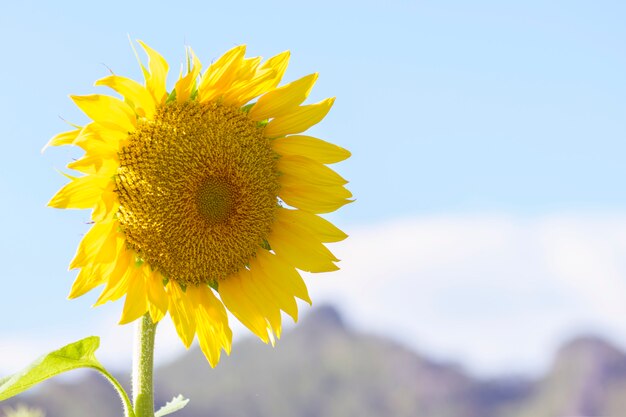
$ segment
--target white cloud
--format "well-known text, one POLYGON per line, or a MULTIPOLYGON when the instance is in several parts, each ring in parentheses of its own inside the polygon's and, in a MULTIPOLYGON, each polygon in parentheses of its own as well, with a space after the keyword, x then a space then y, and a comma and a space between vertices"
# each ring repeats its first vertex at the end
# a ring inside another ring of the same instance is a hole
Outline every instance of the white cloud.
POLYGON ((350 320, 362 329, 382 332, 416 348, 439 357, 460 359, 478 373, 495 373, 504 371, 537 372, 547 365, 550 355, 563 340, 580 332, 594 331, 606 335, 623 344, 626 339, 626 215, 622 214, 561 214, 532 218, 498 215, 446 215, 405 219, 353 230, 350 239, 332 248, 342 260, 340 272, 321 276, 310 274, 307 279, 315 301, 328 300, 340 305, 350 320))

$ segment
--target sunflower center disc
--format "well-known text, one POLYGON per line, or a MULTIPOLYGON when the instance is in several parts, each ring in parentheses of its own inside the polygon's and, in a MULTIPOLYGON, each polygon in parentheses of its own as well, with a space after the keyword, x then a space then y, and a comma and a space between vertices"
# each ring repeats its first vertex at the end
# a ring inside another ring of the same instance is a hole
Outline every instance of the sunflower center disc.
POLYGON ((198 210, 205 218, 208 223, 215 224, 220 223, 226 219, 230 213, 233 207, 233 195, 228 184, 222 180, 214 178, 207 178, 203 185, 198 189, 197 198, 198 210))
POLYGON ((145 261, 168 277, 184 285, 206 283, 223 279, 244 267, 256 252, 269 233, 276 214, 278 186, 277 156, 260 128, 237 108, 212 103, 204 104, 189 102, 182 104, 169 104, 160 109, 153 120, 140 122, 136 131, 130 134, 128 142, 119 155, 120 165, 116 178, 116 190, 121 205, 117 215, 128 243, 145 261))

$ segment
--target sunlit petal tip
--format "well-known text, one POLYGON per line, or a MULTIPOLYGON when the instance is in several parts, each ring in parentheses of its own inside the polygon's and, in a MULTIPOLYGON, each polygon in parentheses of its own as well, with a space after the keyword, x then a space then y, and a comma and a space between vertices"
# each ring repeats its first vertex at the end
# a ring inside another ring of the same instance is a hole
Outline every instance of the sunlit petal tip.
POLYGON ((281 208, 278 212, 279 220, 284 221, 289 224, 295 224, 306 229, 310 233, 321 242, 328 243, 341 241, 347 238, 349 236, 327 220, 315 214, 300 210, 290 210, 292 209, 281 208))
POLYGON ((289 60, 291 56, 291 51, 289 50, 285 50, 268 59, 263 65, 262 68, 267 67, 275 67, 278 65, 277 64, 282 67, 285 60, 289 60))
POLYGON ((303 135, 291 135, 272 140, 272 147, 280 156, 301 156, 306 157, 323 164, 333 164, 347 159, 352 155, 349 151, 339 146, 314 137, 303 135))
POLYGON ((126 324, 136 320, 145 314, 148 310, 148 306, 146 290, 146 275, 147 271, 145 267, 140 266, 138 267, 132 267, 132 272, 130 276, 121 318, 119 324, 126 324))
POLYGON ((146 282, 146 284, 148 301, 164 314, 168 311, 169 300, 165 288, 163 285, 163 279, 159 273, 150 272, 146 282))
POLYGON ((271 83, 271 88, 273 88, 279 83, 283 76, 287 68, 290 59, 291 53, 288 49, 274 56, 269 59, 262 65, 261 64, 260 71, 270 67, 273 71, 273 80, 271 83))
POLYGON ((42 154, 48 147, 53 146, 71 145, 73 142, 80 133, 82 128, 78 127, 79 128, 69 131, 60 133, 51 138, 41 150, 42 154))
POLYGON ((87 267, 83 268, 76 278, 72 285, 70 292, 68 295, 68 299, 73 299, 83 295, 100 285, 103 284, 104 280, 103 276, 99 272, 97 267, 87 267))
POLYGON ((291 134, 295 134, 303 132, 321 121, 327 115, 335 101, 335 97, 331 97, 314 104, 307 105, 299 107, 293 111, 283 116, 277 117, 271 120, 265 128, 265 136, 272 138, 276 138, 291 134))
POLYGON ((189 297, 186 297, 178 283, 171 281, 167 285, 166 289, 169 300, 169 307, 168 309, 176 330, 184 345, 188 348, 190 347, 195 337, 196 327, 196 323, 194 311, 194 307, 189 297))
POLYGON ((144 80, 147 80, 149 77, 149 73, 145 66, 144 65, 137 51, 135 44, 129 34, 128 38, 129 42, 129 43, 142 72, 143 77, 144 75, 144 80))
POLYGON ((255 105, 251 109, 249 113, 250 118, 257 121, 284 116, 297 109, 300 104, 305 101, 318 77, 318 73, 312 73, 297 80, 268 92, 259 98, 255 105))
POLYGON ((325 165, 307 157, 297 155, 293 156, 286 155, 280 158, 278 162, 278 167, 282 174, 281 183, 289 184, 295 181, 303 182, 318 186, 344 186, 349 182, 332 169, 325 165))
POLYGON ((188 62, 188 70, 187 74, 183 75, 182 67, 179 78, 174 88, 176 92, 176 99, 178 103, 182 103, 186 101, 191 97, 193 88, 195 87, 197 79, 202 67, 201 63, 190 48, 188 48, 188 52, 191 56, 191 62, 188 62))
POLYGON ((276 338, 274 337, 274 333, 273 333, 271 328, 268 328, 267 331, 268 335, 268 339, 271 344, 272 347, 275 347, 276 342, 276 338))
POLYGON ((130 108, 128 104, 119 99, 109 96, 97 94, 79 96, 77 95, 69 95, 73 102, 89 117, 94 121, 109 129, 127 132, 133 131, 136 125, 136 117, 134 111, 130 108))
POLYGON ((236 80, 241 68, 245 63, 244 57, 245 55, 246 45, 239 45, 228 51, 211 64, 202 76, 198 88, 198 98, 199 102, 207 102, 211 100, 217 99, 225 94, 236 80))
POLYGON ((142 85, 134 80, 128 78, 115 75, 111 75, 100 79, 93 84, 96 86, 105 86, 110 88, 124 97, 127 101, 131 103, 138 115, 142 117, 152 118, 156 109, 154 99, 148 90, 142 85))
POLYGON ((145 82, 148 89, 152 94, 154 99, 157 104, 162 104, 165 100, 167 95, 166 86, 166 82, 169 66, 166 60, 156 51, 148 46, 142 40, 136 40, 140 45, 148 56, 148 66, 149 72, 145 82))
POLYGON ((94 176, 87 176, 83 177, 73 178, 71 182, 62 187, 52 198, 47 205, 54 208, 69 208, 82 209, 93 208, 101 196, 102 191, 110 180, 94 176))

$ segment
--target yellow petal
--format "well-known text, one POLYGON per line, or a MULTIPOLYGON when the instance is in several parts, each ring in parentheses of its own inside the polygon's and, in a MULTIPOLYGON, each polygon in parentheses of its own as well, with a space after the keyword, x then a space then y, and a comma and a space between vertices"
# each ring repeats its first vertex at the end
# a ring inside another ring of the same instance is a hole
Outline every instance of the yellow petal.
POLYGON ((267 87, 273 82, 274 76, 274 71, 269 69, 257 74, 253 79, 244 81, 239 83, 234 83, 230 90, 223 95, 223 102, 228 105, 237 106, 242 106, 255 97, 256 97, 271 87, 267 87))
POLYGON ((101 198, 97 202, 91 216, 92 221, 97 222, 112 218, 117 212, 120 205, 117 194, 115 191, 115 183, 111 180, 106 186, 102 193, 101 198))
POLYGON ((113 130, 105 127, 95 122, 93 122, 86 125, 75 139, 72 144, 80 147, 90 154, 102 153, 107 155, 116 154, 120 147, 120 142, 127 138, 129 133, 118 130, 113 130))
POLYGON ((212 100, 216 98, 227 89, 234 80, 239 71, 241 65, 245 54, 246 46, 240 45, 230 50, 223 55, 209 67, 202 77, 198 89, 198 98, 199 102, 204 102, 212 100))
POLYGON ((283 156, 278 161, 277 168, 283 174, 281 178, 287 177, 288 178, 294 177, 294 180, 320 186, 339 186, 347 184, 347 181, 329 167, 313 160, 302 156, 283 156))
POLYGON ((271 330, 263 314, 252 300, 250 300, 243 287, 242 282, 249 277, 249 270, 243 270, 238 273, 229 277, 219 283, 219 291, 222 301, 230 312, 243 324, 266 343, 271 341, 269 334, 271 330))
POLYGON ((223 304, 214 296, 212 290, 205 286, 187 287, 187 292, 196 306, 196 312, 197 332, 199 344, 202 351, 212 367, 216 366, 220 358, 221 349, 225 349, 226 353, 230 353, 232 342, 232 332, 228 325, 228 318, 223 304))
POLYGON ((191 49, 190 47, 188 50, 192 58, 193 63, 191 68, 188 72, 184 77, 181 75, 175 86, 176 98, 178 103, 182 103, 186 101, 191 97, 192 91, 202 67, 201 63, 191 49))
POLYGON ((118 142, 114 140, 110 141, 107 141, 99 136, 93 135, 87 140, 86 136, 81 134, 78 139, 81 147, 85 150, 87 156, 96 156, 102 158, 112 159, 117 162, 119 161, 118 154, 118 142))
POLYGON ((81 127, 77 129, 60 133, 51 138, 49 142, 43 147, 42 152, 49 146, 59 146, 72 144, 75 139, 81 131, 81 127))
POLYGON ((167 294, 164 287, 162 275, 158 272, 154 271, 149 271, 146 280, 146 288, 148 300, 149 302, 150 312, 153 322, 158 322, 164 316, 168 309, 169 301, 167 294))
POLYGON ((144 77, 144 81, 148 79, 150 75, 149 72, 143 64, 141 59, 133 42, 129 34, 128 36, 129 42, 134 54, 137 61, 140 66, 142 73, 144 77))
POLYGON ((152 119, 155 113, 155 102, 151 94, 146 88, 136 81, 125 77, 114 75, 112 75, 96 81, 95 86, 107 86, 120 94, 133 105, 136 113, 140 116, 152 119))
POLYGON ((304 228, 316 238, 325 243, 332 242, 337 242, 345 239, 348 236, 330 222, 314 214, 300 210, 291 210, 283 208, 278 208, 279 214, 278 214, 285 223, 299 225, 304 228))
POLYGON ((266 274, 269 277, 267 283, 274 288, 280 288, 284 291, 293 295, 310 304, 312 303, 305 283, 298 271, 290 264, 282 258, 267 251, 263 250, 257 253, 257 258, 259 263, 266 274))
POLYGON ((352 197, 352 193, 342 186, 316 186, 304 183, 296 182, 290 183, 281 178, 281 187, 279 191, 279 197, 286 203, 292 207, 318 214, 332 212, 353 201, 348 199, 352 197))
POLYGON ((301 78, 300 79, 269 92, 262 96, 253 107, 249 110, 249 116, 252 120, 259 121, 274 117, 284 116, 296 110, 301 103, 307 98, 318 76, 317 72, 301 78))
POLYGON ((167 311, 164 312, 164 311, 154 304, 148 301, 148 311, 152 320, 153 323, 157 323, 161 321, 167 311))
POLYGON ((147 310, 147 303, 145 267, 143 266, 131 268, 131 273, 129 279, 128 289, 125 300, 122 315, 119 324, 127 324, 143 316, 147 310))
POLYGON ((261 57, 254 57, 250 58, 244 58, 239 65, 237 73, 233 80, 233 85, 247 82, 253 79, 261 61, 261 57))
MULTIPOLYGON (((84 156, 68 164, 67 167, 85 174, 107 177, 112 177, 116 174, 119 164, 118 151, 98 139, 95 139, 88 142, 88 146, 82 146, 88 149, 84 156)), ((87 143, 82 144, 87 145, 87 143)))
POLYGON ((271 83, 268 84, 268 90, 276 87, 280 82, 288 66, 290 57, 290 51, 284 51, 265 61, 258 71, 262 71, 266 69, 272 69, 273 71, 274 77, 271 83))
POLYGON ((95 95, 77 96, 70 96, 76 105, 89 117, 94 121, 106 128, 123 132, 129 132, 134 131, 136 123, 136 117, 134 112, 125 102, 113 97, 104 95, 94 94, 95 95))
POLYGON ((94 156, 88 156, 86 155, 81 158, 67 165, 68 168, 87 174, 93 174, 101 176, 111 176, 115 175, 119 166, 119 162, 116 154, 113 160, 100 155, 94 156))
MULTIPOLYGON (((250 263, 251 278, 250 280, 251 289, 254 294, 258 294, 265 299, 270 301, 272 305, 284 311, 292 317, 296 321, 298 316, 297 309, 297 305, 294 298, 294 295, 287 286, 281 285, 283 277, 279 276, 273 275, 267 270, 262 267, 260 262, 257 258, 253 258, 250 263)), ((274 329, 280 329, 280 315, 277 310, 277 325, 270 321, 274 329)), ((270 253, 264 250, 260 250, 258 256, 262 253, 270 253)), ((277 331, 278 337, 280 337, 280 333, 277 331)))
POLYGON ((232 88, 223 96, 224 103, 236 106, 241 106, 247 103, 254 98, 267 92, 275 88, 282 78, 287 67, 290 54, 288 50, 276 56, 271 58, 260 67, 252 76, 245 75, 241 77, 242 81, 233 83, 232 88))
POLYGON ((162 104, 165 100, 167 96, 166 85, 166 80, 169 67, 166 60, 157 52, 138 39, 138 43, 142 46, 149 58, 148 64, 149 72, 149 77, 146 78, 146 86, 149 92, 150 91, 157 106, 162 104))
MULTIPOLYGON (((81 147, 85 152, 84 158, 93 162, 93 166, 90 173, 97 173, 105 166, 119 165, 119 157, 118 157, 120 141, 118 138, 104 138, 100 135, 104 133, 96 127, 90 127, 96 124, 92 123, 89 127, 85 127, 77 137, 73 144, 81 147)), ((68 168, 80 170, 82 169, 86 171, 89 166, 86 162, 82 163, 76 161, 68 164, 68 168)), ((107 174, 102 175, 113 176, 107 174)))
POLYGON ((111 178, 92 175, 75 178, 58 191, 56 195, 49 201, 48 206, 58 208, 67 208, 82 209, 91 208, 95 206, 108 184, 112 182, 111 178))
POLYGON ((190 300, 182 290, 177 283, 173 281, 169 281, 167 285, 167 292, 169 299, 169 312, 178 334, 186 347, 189 348, 194 339, 196 327, 195 314, 194 307, 190 300))
POLYGON ((302 106, 291 112, 282 116, 276 117, 269 122, 264 131, 265 136, 271 138, 276 138, 290 134, 294 134, 302 132, 321 121, 327 115, 335 100, 334 98, 329 98, 315 104, 302 106))
POLYGON ((129 281, 134 269, 138 268, 134 265, 135 259, 134 252, 125 248, 125 242, 122 241, 119 250, 120 250, 113 269, 107 278, 106 286, 93 306, 98 306, 110 301, 114 301, 120 298, 127 293, 129 281))
POLYGON ((115 259, 117 250, 117 230, 119 223, 115 220, 112 221, 95 223, 85 235, 79 244, 76 255, 70 264, 70 269, 81 267, 93 262, 98 263, 110 263, 115 259))
POLYGON ((269 244, 274 252, 297 268, 304 271, 311 272, 326 272, 333 271, 339 268, 333 263, 338 260, 325 246, 304 228, 298 225, 288 223, 279 215, 272 227, 272 231, 268 239, 269 244))
POLYGON ((347 150, 341 147, 314 137, 301 135, 293 135, 279 138, 272 141, 272 149, 282 156, 295 155, 304 156, 323 164, 330 164, 342 161, 350 157, 351 153, 347 150))
POLYGON ((107 281, 107 275, 102 274, 101 270, 106 267, 102 265, 89 265, 84 267, 83 267, 77 276, 70 290, 68 297, 70 300, 81 296, 107 281))
POLYGON ((117 238, 116 244, 117 248, 114 258, 107 263, 99 263, 93 262, 83 266, 76 280, 73 285, 68 298, 75 298, 106 282, 108 287, 111 279, 115 279, 118 270, 121 250, 123 250, 125 246, 125 242, 123 238, 117 238))
POLYGON ((257 265, 253 258, 250 262, 250 269, 247 279, 241 281, 242 290, 248 297, 256 305, 259 312, 264 318, 269 327, 270 332, 276 333, 277 338, 280 338, 282 326, 281 325, 281 319, 280 308, 282 299, 277 294, 269 290, 263 283, 265 277, 262 270, 257 265))

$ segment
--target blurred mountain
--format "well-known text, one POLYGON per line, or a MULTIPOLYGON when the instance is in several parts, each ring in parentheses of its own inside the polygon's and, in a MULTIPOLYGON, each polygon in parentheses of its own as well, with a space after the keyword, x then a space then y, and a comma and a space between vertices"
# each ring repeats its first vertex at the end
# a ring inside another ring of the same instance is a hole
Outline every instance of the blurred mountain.
MULTIPOLYGON (((387 339, 350 330, 333 307, 325 306, 311 312, 273 348, 251 339, 239 342, 230 357, 224 357, 216 369, 211 369, 199 350, 194 349, 177 360, 155 370, 157 408, 179 393, 192 400, 187 407, 174 415, 181 417, 375 417, 519 417, 614 416, 626 414, 626 355, 599 338, 583 337, 570 342, 557 352, 553 365, 545 377, 535 380, 512 377, 484 380, 473 377, 455 364, 436 362, 387 339)), ((72 383, 46 382, 35 390, 0 404, 0 406, 23 403, 45 409, 48 417, 100 417, 121 415, 120 402, 107 382, 96 373, 91 373, 72 383)))
POLYGON ((557 352, 552 367, 546 376, 536 384, 533 394, 513 417, 588 416, 626 416, 626 355, 621 351, 600 338, 590 336, 577 338, 564 346, 557 352))
POLYGON ((248 340, 239 344, 228 358, 212 371, 201 365, 204 360, 198 351, 194 351, 180 360, 158 370, 159 392, 162 399, 181 391, 192 400, 180 417, 207 415, 218 417, 337 416, 398 416, 430 416, 487 417, 486 411, 500 396, 483 395, 476 401, 477 384, 456 367, 435 363, 385 339, 354 332, 347 328, 335 310, 324 306, 312 312, 273 348, 260 344, 255 340, 248 340))

